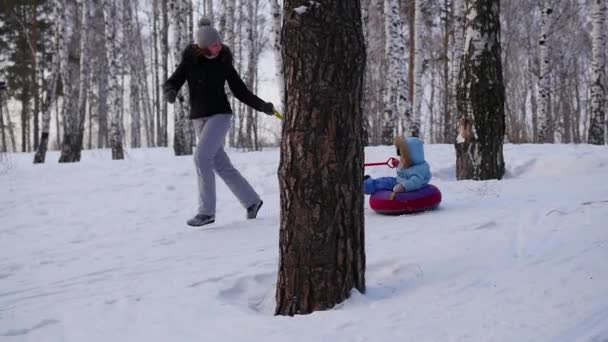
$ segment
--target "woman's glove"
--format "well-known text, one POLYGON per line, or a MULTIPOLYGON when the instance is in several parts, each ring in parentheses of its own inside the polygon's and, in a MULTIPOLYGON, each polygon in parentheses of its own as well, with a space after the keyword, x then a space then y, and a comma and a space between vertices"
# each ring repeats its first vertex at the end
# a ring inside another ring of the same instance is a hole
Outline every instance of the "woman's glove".
POLYGON ((165 85, 163 92, 163 96, 164 100, 172 104, 175 103, 177 95, 177 91, 170 87, 166 87, 165 85))
POLYGON ((267 102, 263 107, 262 110, 263 108, 262 112, 268 115, 274 115, 275 109, 274 110, 274 106, 271 102, 267 102))

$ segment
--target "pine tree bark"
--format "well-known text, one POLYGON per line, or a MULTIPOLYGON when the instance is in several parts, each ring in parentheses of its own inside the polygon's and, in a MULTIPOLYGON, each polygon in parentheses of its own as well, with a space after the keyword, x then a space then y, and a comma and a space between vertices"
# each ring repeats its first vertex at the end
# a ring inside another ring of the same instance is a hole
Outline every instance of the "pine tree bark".
POLYGON ((592 0, 592 53, 590 97, 590 121, 588 137, 588 142, 591 144, 601 145, 605 144, 606 116, 606 19, 606 0, 592 0))
POLYGON ((502 74, 500 35, 500 23, 499 19, 500 11, 499 0, 466 0, 466 30, 465 47, 458 87, 458 109, 459 113, 457 141, 455 145, 457 156, 457 178, 478 180, 501 179, 504 174, 503 143, 505 128, 505 114, 504 110, 505 96, 502 74))
POLYGON ((339 1, 321 0, 303 5, 299 0, 286 0, 284 6, 284 25, 282 33, 283 57, 285 64, 287 110, 281 145, 281 159, 279 173, 281 200, 280 259, 276 297, 277 301, 276 314, 283 315, 307 314, 314 311, 328 309, 348 298, 352 288, 365 292, 365 270, 363 192, 363 157, 361 107, 363 80, 366 59, 361 22, 360 2, 356 1, 339 1))

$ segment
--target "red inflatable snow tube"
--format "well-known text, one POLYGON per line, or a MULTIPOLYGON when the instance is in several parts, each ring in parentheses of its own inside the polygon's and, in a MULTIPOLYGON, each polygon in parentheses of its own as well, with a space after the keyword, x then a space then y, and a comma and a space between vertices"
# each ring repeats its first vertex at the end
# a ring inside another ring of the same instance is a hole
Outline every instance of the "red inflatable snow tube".
POLYGON ((438 188, 430 184, 416 191, 399 193, 395 193, 385 190, 379 191, 370 196, 370 205, 373 210, 380 214, 395 215, 420 212, 435 209, 440 203, 442 198, 441 193, 438 188))

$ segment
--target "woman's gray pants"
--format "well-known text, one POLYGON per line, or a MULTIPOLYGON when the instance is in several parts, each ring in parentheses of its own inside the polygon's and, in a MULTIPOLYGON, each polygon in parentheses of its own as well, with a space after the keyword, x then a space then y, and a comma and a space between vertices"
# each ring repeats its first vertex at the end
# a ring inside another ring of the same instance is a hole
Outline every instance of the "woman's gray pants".
POLYGON ((219 175, 244 207, 247 208, 259 202, 260 198, 249 183, 245 179, 233 166, 223 147, 231 122, 232 114, 216 114, 212 116, 193 120, 194 127, 197 138, 197 144, 194 156, 195 164, 198 176, 199 198, 199 204, 198 213, 204 215, 215 216, 216 208, 216 188, 214 170, 219 175))

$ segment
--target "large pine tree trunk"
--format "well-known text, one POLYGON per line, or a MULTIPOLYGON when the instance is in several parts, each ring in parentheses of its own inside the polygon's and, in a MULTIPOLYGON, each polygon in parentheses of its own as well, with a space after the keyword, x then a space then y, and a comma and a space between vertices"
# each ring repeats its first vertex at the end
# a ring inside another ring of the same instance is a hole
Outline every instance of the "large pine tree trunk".
POLYGON ((281 200, 280 261, 276 297, 277 301, 276 314, 285 315, 305 314, 330 308, 348 298, 353 288, 365 292, 365 269, 363 195, 363 155, 361 114, 362 87, 365 64, 365 51, 361 23, 360 3, 356 1, 339 1, 321 0, 304 5, 298 0, 286 0, 284 5, 283 56, 285 63, 287 111, 281 146, 281 159, 279 173, 281 200))
POLYGON ((458 107, 459 111, 458 134, 456 145, 457 161, 457 178, 478 180, 501 179, 504 173, 503 140, 505 129, 505 116, 504 107, 505 97, 502 73, 499 15, 500 11, 499 0, 466 0, 466 30, 465 47, 458 87, 458 107))
POLYGON ((550 81, 550 55, 548 37, 548 33, 551 15, 553 11, 552 0, 540 0, 541 21, 540 26, 540 36, 538 41, 539 47, 539 67, 538 94, 537 98, 538 104, 538 135, 535 140, 539 143, 553 143, 553 127, 551 127, 550 97, 551 90, 550 81))
MULTIPOLYGON (((187 87, 182 87, 181 93, 184 100, 176 101, 174 107, 174 151, 176 156, 187 155, 193 154, 193 145, 190 137, 191 131, 190 127, 191 123, 189 119, 189 95, 187 87)), ((188 18, 192 18, 192 13, 189 11, 191 7, 188 0, 173 0, 170 7, 174 25, 173 30, 173 59, 176 69, 181 60, 182 52, 190 41, 189 36, 188 23, 188 18)))
POLYGON ((591 83, 590 90, 591 94, 590 113, 590 123, 588 137, 588 142, 591 144, 601 145, 605 143, 606 89, 606 23, 606 0, 593 0, 592 17, 592 50, 591 83))

